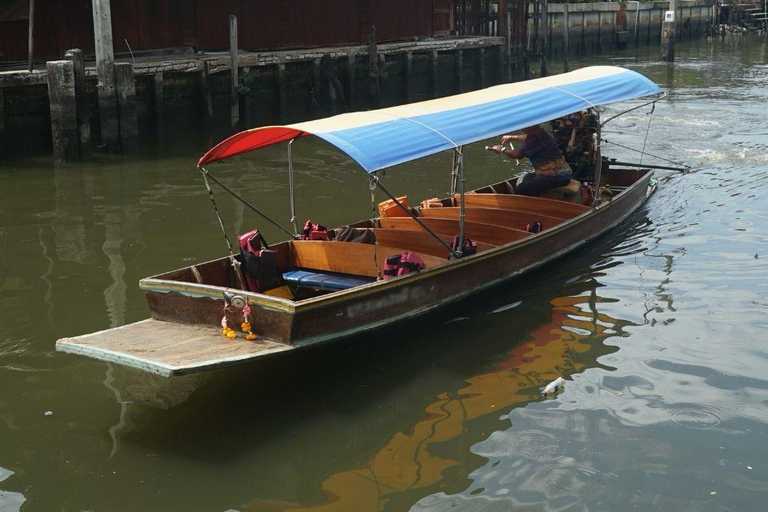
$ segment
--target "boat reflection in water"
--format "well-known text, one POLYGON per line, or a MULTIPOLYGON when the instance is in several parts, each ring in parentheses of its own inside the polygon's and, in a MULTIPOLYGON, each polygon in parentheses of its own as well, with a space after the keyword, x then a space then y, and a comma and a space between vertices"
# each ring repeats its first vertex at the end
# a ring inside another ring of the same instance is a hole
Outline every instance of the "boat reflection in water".
MULTIPOLYGON (((469 452, 470 446, 491 436, 506 425, 500 417, 516 407, 538 400, 541 386, 560 375, 567 376, 595 365, 597 357, 616 350, 603 343, 607 338, 621 335, 630 322, 618 320, 599 312, 600 303, 612 300, 597 297, 594 273, 583 280, 572 283, 564 289, 574 295, 555 298, 550 301, 547 322, 529 331, 521 343, 498 356, 492 370, 467 378, 465 387, 454 390, 443 390, 424 410, 423 419, 397 432, 362 465, 329 475, 322 483, 322 492, 328 498, 323 502, 310 505, 282 504, 258 502, 241 509, 251 511, 300 510, 304 511, 405 510, 425 496, 439 491, 457 492, 466 487, 469 473, 484 463, 484 459, 469 452)), ((491 312, 511 325, 524 314, 518 308, 519 302, 497 308, 491 312)), ((510 328, 498 325, 509 339, 510 328)), ((499 329, 490 328, 487 333, 498 333, 499 329)), ((473 339, 472 343, 483 343, 482 339, 473 339)))

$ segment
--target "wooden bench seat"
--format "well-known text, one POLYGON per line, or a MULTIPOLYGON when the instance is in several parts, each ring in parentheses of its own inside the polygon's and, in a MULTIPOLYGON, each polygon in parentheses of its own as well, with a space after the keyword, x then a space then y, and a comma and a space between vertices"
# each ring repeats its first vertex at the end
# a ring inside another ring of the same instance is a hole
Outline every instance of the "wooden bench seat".
MULTIPOLYGON (((569 219, 577 216, 589 210, 589 207, 578 204, 546 198, 517 195, 480 193, 465 194, 465 205, 471 207, 481 207, 507 209, 519 211, 552 216, 564 219, 569 219)), ((453 198, 458 203, 460 197, 457 193, 453 198)))
MULTIPOLYGON (((465 220, 473 223, 499 226, 525 232, 526 225, 535 221, 540 221, 545 229, 561 224, 565 219, 542 214, 520 211, 508 210, 499 208, 467 207, 465 211, 465 220)), ((448 208, 433 208, 420 210, 420 215, 425 218, 438 218, 458 220, 460 215, 460 207, 450 207, 448 208)))
MULTIPOLYGON (((378 277, 378 270, 382 268, 387 257, 405 252, 408 248, 393 247, 380 245, 330 241, 308 241, 296 240, 291 242, 291 248, 292 268, 357 276, 378 277), (378 268, 374 258, 378 257, 378 268)), ((413 251, 418 254, 425 263, 428 269, 446 263, 447 259, 413 251)))
MULTIPOLYGON (((465 222, 465 234, 472 240, 495 246, 503 245, 530 236, 527 232, 520 230, 493 225, 473 222, 465 222)), ((423 217, 419 218, 424 224, 437 233, 443 235, 455 236, 459 231, 459 219, 433 218, 423 217)), ((382 218, 378 220, 380 228, 417 231, 425 232, 423 227, 409 217, 392 217, 388 218, 382 218)))
MULTIPOLYGON (((408 249, 419 254, 426 254, 446 258, 449 256, 449 250, 429 233, 413 221, 419 229, 417 230, 378 228, 374 229, 378 243, 385 246, 397 245, 408 249)), ((477 251, 482 252, 493 248, 494 246, 487 243, 477 241, 477 251)), ((450 246, 455 235, 442 235, 438 233, 441 239, 450 246)))

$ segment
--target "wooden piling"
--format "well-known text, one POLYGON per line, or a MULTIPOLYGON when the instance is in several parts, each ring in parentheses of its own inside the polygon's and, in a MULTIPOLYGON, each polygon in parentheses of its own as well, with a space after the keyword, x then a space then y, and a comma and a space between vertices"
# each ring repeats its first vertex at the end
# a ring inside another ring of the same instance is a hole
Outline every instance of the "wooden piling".
POLYGON ((665 14, 665 18, 662 25, 661 42, 661 59, 669 63, 673 63, 675 59, 675 7, 675 0, 670 0, 669 9, 665 14), (669 20, 667 14, 671 14, 671 20, 669 20))
POLYGON ((413 101, 414 94, 414 90, 412 72, 412 62, 413 56, 412 52, 407 52, 405 56, 404 67, 404 78, 405 100, 407 104, 413 101))
POLYGON ((35 6, 35 0, 29 0, 28 27, 28 71, 31 73, 34 67, 34 40, 35 6))
POLYGON ((123 62, 115 63, 116 84, 118 95, 118 111, 121 145, 123 152, 128 152, 135 151, 137 143, 138 135, 137 107, 136 103, 135 81, 132 63, 123 62))
POLYGON ((380 107, 381 93, 379 77, 379 62, 377 50, 376 31, 375 26, 371 26, 369 33, 369 42, 368 46, 369 62, 369 95, 371 99, 371 102, 374 107, 380 107))
POLYGON ((286 68, 284 63, 279 63, 277 66, 278 94, 279 106, 279 115, 281 123, 285 124, 287 117, 287 97, 286 68))
POLYGON ((455 61, 456 87, 457 93, 462 93, 464 88, 464 75, 463 50, 460 49, 455 52, 455 61))
POLYGON ((158 72, 154 74, 154 112, 156 129, 158 134, 163 134, 165 131, 164 98, 164 76, 162 72, 158 72))
POLYGON ((598 52, 603 52, 602 34, 603 16, 603 12, 599 10, 598 15, 598 23, 597 42, 597 46, 598 52))
POLYGON ((487 81, 487 74, 486 70, 487 60, 487 53, 485 47, 481 47, 479 50, 479 80, 481 88, 485 88, 488 86, 487 81))
POLYGON ((75 82, 76 106, 76 113, 78 128, 80 159, 86 158, 91 155, 91 139, 90 120, 86 92, 84 54, 82 50, 78 49, 70 49, 65 54, 65 58, 73 63, 74 78, 75 82))
POLYGON ((569 16, 569 4, 567 0, 563 5, 563 60, 564 72, 569 72, 569 29, 570 25, 569 16))
POLYGON ((587 54, 586 41, 586 13, 582 12, 581 21, 580 41, 579 45, 580 49, 580 53, 582 56, 587 54))
POLYGON ((230 54, 231 84, 231 112, 230 116, 231 122, 231 126, 235 129, 239 127, 240 116, 239 95, 238 87, 239 79, 238 70, 239 66, 238 43, 238 31, 237 18, 234 14, 229 16, 230 54))
MULTIPOLYGON (((511 48, 512 30, 512 20, 510 11, 506 11, 505 16, 505 29, 504 64, 504 71, 503 73, 504 81, 508 83, 512 81, 512 52, 511 48)), ((521 48, 522 44, 519 45, 521 48)))
POLYGON ((320 102, 325 100, 321 79, 322 74, 321 69, 322 63, 321 59, 314 59, 312 65, 312 82, 310 85, 311 94, 310 103, 310 110, 315 117, 322 114, 323 109, 320 102))
POLYGON ((548 0, 541 0, 541 10, 540 14, 541 18, 541 44, 539 48, 541 53, 540 60, 540 76, 544 77, 548 76, 548 31, 548 0))
POLYGON ((5 128, 4 105, 4 92, 2 88, 0 88, 0 154, 5 152, 5 143, 6 137, 5 128))
POLYGON ((356 93, 355 89, 356 79, 356 54, 349 52, 347 60, 347 81, 348 85, 347 87, 348 107, 349 111, 354 111, 356 93))
POLYGON ((111 14, 110 0, 92 0, 95 52, 98 84, 97 85, 99 109, 99 117, 101 132, 101 143, 110 151, 119 151, 119 133, 117 99, 115 85, 115 79, 111 14))
POLYGON ((200 88, 202 100, 202 107, 204 123, 206 127, 210 126, 213 116, 213 108, 210 84, 210 62, 207 60, 203 60, 200 81, 200 88))
POLYGON ((77 109, 75 87, 74 66, 72 61, 49 61, 46 66, 47 70, 48 92, 50 109, 53 155, 56 162, 70 162, 79 160, 79 143, 77 119, 77 109))
POLYGON ((430 54, 430 71, 431 77, 430 81, 431 91, 432 98, 437 98, 438 68, 438 54, 437 50, 433 50, 430 54))

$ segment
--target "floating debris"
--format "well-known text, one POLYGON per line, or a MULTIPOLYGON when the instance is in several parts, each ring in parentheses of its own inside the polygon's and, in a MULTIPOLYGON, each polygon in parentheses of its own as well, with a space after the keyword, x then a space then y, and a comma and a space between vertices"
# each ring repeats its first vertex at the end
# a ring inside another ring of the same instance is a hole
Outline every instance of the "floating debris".
POLYGON ((564 391, 565 381, 562 377, 558 377, 558 378, 548 384, 541 393, 541 397, 548 397, 555 396, 564 391))
POLYGON ((53 414, 53 412, 51 411, 45 411, 44 414, 44 416, 52 416, 53 414))

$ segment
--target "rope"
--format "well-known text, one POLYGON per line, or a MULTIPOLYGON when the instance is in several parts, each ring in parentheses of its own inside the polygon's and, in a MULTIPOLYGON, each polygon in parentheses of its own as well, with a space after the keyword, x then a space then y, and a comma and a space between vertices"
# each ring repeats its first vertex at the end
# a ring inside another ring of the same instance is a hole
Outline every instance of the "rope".
MULTIPOLYGON (((375 200, 375 191, 377 184, 375 177, 371 175, 369 178, 369 187, 371 195, 371 200, 372 216, 373 226, 376 227, 379 219, 378 214, 378 209, 375 200)), ((374 245, 374 260, 377 271, 377 280, 382 280, 382 273, 378 258, 378 240, 375 240, 374 245)))
MULTIPOLYGON (((218 185, 250 209, 285 233, 292 237, 295 236, 290 232, 265 214, 260 211, 254 206, 242 197, 232 190, 211 174, 203 167, 199 167, 200 171, 206 178, 209 177, 218 185)), ((206 180, 206 185, 208 186, 207 178, 206 180)), ((212 198, 212 191, 211 196, 212 198)))
POLYGON ((299 238, 295 205, 294 182, 294 173, 292 157, 292 145, 295 139, 291 139, 288 143, 287 147, 288 157, 289 186, 289 190, 291 211, 291 222, 294 230, 293 237, 295 238, 299 238))
POLYGON ((206 188, 209 194, 209 198, 211 202, 221 230, 225 240, 228 250, 230 262, 242 290, 246 290, 247 289, 244 282, 240 267, 240 262, 235 258, 232 245, 227 235, 226 230, 215 200, 212 189, 208 180, 208 173, 201 167, 200 169, 203 176, 206 188))

